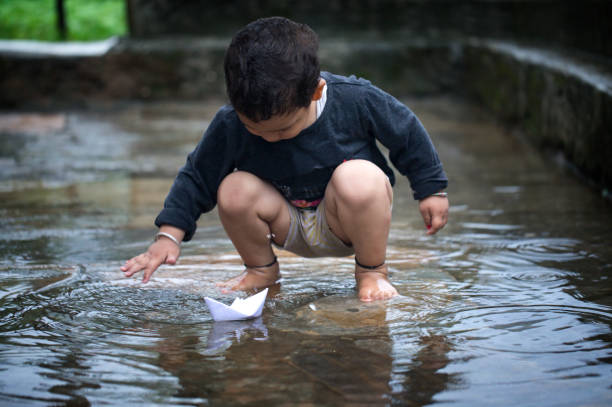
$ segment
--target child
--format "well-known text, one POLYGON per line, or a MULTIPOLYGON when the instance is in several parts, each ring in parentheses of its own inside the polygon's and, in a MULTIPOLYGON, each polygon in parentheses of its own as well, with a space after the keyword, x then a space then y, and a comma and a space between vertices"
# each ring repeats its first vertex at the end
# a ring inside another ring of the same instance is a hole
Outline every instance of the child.
POLYGON ((154 223, 161 229, 146 252, 127 261, 121 269, 127 278, 143 269, 145 284, 161 264, 176 264, 180 250, 180 242, 190 240, 195 232, 197 218, 217 205, 221 222, 245 264, 245 271, 237 277, 218 285, 227 289, 244 290, 272 285, 280 278, 279 264, 272 249, 273 245, 305 257, 344 256, 355 254, 355 276, 359 298, 364 301, 386 299, 398 294, 387 278, 386 249, 391 219, 393 173, 376 144, 377 139, 389 149, 391 163, 409 179, 429 234, 434 234, 446 224, 449 204, 443 189, 447 187, 447 178, 428 135, 415 115, 401 103, 363 79, 343 77, 320 71, 318 56, 318 37, 308 26, 280 17, 257 19, 235 35, 226 53, 224 66, 227 91, 231 104, 221 108, 176 178, 162 210, 154 223))

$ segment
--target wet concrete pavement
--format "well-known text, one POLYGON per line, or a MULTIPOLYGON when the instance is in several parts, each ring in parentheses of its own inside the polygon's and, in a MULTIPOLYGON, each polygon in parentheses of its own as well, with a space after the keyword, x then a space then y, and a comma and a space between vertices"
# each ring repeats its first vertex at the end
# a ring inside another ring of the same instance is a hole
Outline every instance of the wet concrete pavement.
POLYGON ((0 239, 0 347, 3 369, 14 374, 1 377, 0 401, 8 403, 59 404, 146 403, 150 405, 264 404, 370 405, 452 403, 463 405, 608 405, 612 399, 609 387, 612 334, 612 289, 608 277, 612 267, 612 213, 608 202, 561 168, 494 123, 488 115, 461 100, 445 97, 407 100, 430 132, 450 177, 451 214, 448 226, 436 237, 427 237, 406 179, 397 181, 388 256, 392 279, 402 297, 383 303, 364 304, 355 299, 352 259, 302 259, 279 251, 283 279, 269 296, 261 320, 224 325, 213 323, 202 299, 206 295, 230 302, 213 284, 241 271, 241 263, 214 212, 202 216, 194 240, 184 245, 180 265, 160 269, 148 285, 121 276, 120 263, 148 247, 155 229, 152 224, 175 175, 222 101, 214 99, 199 103, 125 104, 87 111, 0 113, 0 223, 3 233, 0 239))

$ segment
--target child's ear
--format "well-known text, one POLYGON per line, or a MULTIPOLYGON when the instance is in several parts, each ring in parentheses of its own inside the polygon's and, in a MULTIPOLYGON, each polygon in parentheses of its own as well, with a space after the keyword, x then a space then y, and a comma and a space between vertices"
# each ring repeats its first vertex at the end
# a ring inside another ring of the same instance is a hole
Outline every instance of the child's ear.
POLYGON ((313 101, 318 101, 322 96, 323 90, 326 84, 326 82, 324 79, 320 78, 319 81, 312 98, 313 101))

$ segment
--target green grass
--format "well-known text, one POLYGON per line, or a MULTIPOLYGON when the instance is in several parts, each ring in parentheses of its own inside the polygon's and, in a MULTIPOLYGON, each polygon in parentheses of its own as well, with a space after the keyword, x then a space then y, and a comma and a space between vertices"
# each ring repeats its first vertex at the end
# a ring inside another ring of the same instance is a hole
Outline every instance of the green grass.
MULTIPOLYGON (((116 35, 125 35, 127 31, 125 0, 65 0, 65 7, 68 41, 88 41, 104 39, 116 35)), ((28 39, 48 41, 61 41, 56 25, 55 0, 0 0, 0 39, 28 39)))

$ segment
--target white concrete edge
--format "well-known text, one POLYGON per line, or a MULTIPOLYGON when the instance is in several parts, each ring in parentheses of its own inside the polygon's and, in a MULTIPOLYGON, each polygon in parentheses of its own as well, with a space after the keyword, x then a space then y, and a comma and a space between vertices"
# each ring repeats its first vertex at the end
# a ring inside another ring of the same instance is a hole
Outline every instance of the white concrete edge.
POLYGON ((560 73, 575 77, 599 90, 612 96, 612 74, 606 75, 599 70, 589 65, 564 56, 547 49, 521 46, 513 43, 496 40, 486 40, 473 38, 468 41, 469 45, 484 47, 494 51, 502 53, 511 56, 517 60, 543 66, 560 73))
POLYGON ((0 53, 8 53, 16 55, 43 57, 47 56, 64 57, 90 57, 103 56, 119 42, 119 37, 111 37, 105 40, 88 42, 50 42, 27 40, 0 40, 0 53))

